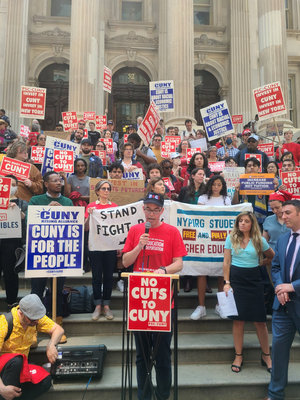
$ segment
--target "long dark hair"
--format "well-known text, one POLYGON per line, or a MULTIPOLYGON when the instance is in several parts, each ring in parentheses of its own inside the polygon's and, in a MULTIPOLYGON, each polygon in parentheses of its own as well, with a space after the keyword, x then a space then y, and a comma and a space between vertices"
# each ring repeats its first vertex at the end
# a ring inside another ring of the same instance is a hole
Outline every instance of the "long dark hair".
POLYGON ((86 173, 88 168, 87 161, 86 163, 85 159, 83 159, 79 157, 80 158, 75 159, 74 164, 74 175, 76 175, 76 167, 79 161, 83 162, 85 166, 85 175, 86 173))
POLYGON ((206 185, 205 194, 207 194, 209 200, 211 196, 212 198, 212 187, 214 183, 216 180, 220 180, 222 184, 222 189, 220 193, 220 196, 223 196, 224 199, 224 201, 227 196, 227 187, 225 179, 221 176, 220 175, 216 175, 209 179, 209 180, 206 185))
MULTIPOLYGON (((205 172, 204 168, 202 168, 198 167, 198 168, 193 169, 189 177, 189 184, 187 187, 186 192, 189 198, 193 199, 195 195, 196 191, 196 189, 193 176, 200 170, 202 170, 204 173, 205 176, 205 172)), ((201 195, 205 192, 205 188, 206 186, 204 182, 202 182, 198 190, 199 194, 201 195)))
POLYGON ((208 166, 208 161, 206 155, 204 153, 196 152, 198 153, 194 153, 188 165, 187 170, 187 171, 190 175, 192 171, 196 168, 195 163, 195 157, 200 154, 203 158, 203 167, 202 167, 205 171, 206 173, 206 169, 208 166))

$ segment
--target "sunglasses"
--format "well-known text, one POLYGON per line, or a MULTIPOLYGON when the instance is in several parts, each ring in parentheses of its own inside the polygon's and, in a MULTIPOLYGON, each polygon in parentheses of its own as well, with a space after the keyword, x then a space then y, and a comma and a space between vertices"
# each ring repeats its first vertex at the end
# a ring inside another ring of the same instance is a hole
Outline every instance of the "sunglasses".
POLYGON ((108 187, 101 187, 100 190, 105 191, 111 191, 111 188, 110 187, 106 188, 108 187))

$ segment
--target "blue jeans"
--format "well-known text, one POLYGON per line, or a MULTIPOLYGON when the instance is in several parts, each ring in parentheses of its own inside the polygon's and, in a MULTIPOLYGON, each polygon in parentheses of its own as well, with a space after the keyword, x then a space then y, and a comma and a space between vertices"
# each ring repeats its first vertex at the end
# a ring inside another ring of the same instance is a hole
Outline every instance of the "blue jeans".
POLYGON ((272 323, 272 332, 273 336, 272 343, 272 372, 268 392, 269 397, 273 400, 284 400, 284 390, 288 380, 288 369, 290 350, 297 329, 300 334, 300 321, 295 312, 294 307, 294 302, 287 303, 286 309, 281 307, 277 310, 273 310, 272 323))
MULTIPOLYGON (((158 400, 165 400, 169 398, 172 379, 171 362, 171 348, 170 348, 172 337, 172 332, 135 332, 136 356, 137 379, 138 389, 138 400, 151 400, 152 396, 151 387, 147 378, 148 372, 152 358, 152 352, 156 351, 154 363, 156 372, 156 377, 157 387, 155 391, 158 400)), ((151 372, 149 378, 151 380, 151 372)))

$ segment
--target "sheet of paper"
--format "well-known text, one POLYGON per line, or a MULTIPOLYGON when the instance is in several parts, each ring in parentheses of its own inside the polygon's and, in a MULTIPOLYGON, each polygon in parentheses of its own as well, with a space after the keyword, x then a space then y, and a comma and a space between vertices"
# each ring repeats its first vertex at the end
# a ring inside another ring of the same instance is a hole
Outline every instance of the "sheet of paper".
POLYGON ((228 296, 226 296, 225 292, 219 292, 217 293, 218 301, 222 313, 227 316, 237 316, 238 314, 235 301, 232 290, 228 291, 228 296))

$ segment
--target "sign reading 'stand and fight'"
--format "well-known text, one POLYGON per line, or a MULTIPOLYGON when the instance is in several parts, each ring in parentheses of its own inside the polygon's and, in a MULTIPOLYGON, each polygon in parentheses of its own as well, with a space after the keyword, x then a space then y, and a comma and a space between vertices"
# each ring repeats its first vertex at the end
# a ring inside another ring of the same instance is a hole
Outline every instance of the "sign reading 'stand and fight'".
POLYGON ((171 332, 171 276, 151 276, 151 274, 130 274, 128 280, 128 330, 132 331, 158 331, 171 332))
POLYGON ((213 104, 200 110, 209 141, 211 141, 231 133, 234 133, 234 129, 229 111, 226 100, 213 104))
POLYGON ((157 81, 149 83, 150 95, 150 100, 155 102, 157 107, 160 112, 170 112, 175 110, 174 105, 174 84, 173 80, 165 81, 157 81))
POLYGON ((281 82, 274 82, 258 88, 253 90, 253 93, 258 113, 259 119, 264 120, 286 114, 287 112, 280 83, 281 82))
POLYGON ((25 278, 46 277, 79 276, 83 275, 83 246, 84 224, 84 207, 34 206, 28 206, 28 214, 27 237, 25 278))

